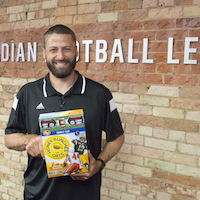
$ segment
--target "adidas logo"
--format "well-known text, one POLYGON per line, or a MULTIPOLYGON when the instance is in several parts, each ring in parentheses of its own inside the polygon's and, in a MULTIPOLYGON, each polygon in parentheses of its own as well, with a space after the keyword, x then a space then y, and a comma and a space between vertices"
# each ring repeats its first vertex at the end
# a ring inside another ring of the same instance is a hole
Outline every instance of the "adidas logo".
POLYGON ((45 108, 41 102, 36 108, 37 109, 44 109, 45 108))

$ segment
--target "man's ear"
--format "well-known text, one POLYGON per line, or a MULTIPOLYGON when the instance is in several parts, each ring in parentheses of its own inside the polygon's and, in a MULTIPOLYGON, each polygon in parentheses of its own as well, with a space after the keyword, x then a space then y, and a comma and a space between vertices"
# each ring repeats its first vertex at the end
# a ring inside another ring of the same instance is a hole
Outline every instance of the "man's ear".
POLYGON ((76 52, 75 57, 77 58, 79 56, 79 52, 77 46, 76 47, 76 52))
POLYGON ((46 59, 46 52, 44 46, 43 49, 43 58, 46 59))

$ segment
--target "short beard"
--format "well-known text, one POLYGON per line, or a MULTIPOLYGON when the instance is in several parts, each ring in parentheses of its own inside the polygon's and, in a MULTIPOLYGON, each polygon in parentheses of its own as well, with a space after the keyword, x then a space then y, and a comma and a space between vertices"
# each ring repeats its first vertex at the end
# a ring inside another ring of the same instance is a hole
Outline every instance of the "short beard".
POLYGON ((55 64, 55 59, 51 60, 53 61, 51 62, 47 60, 46 62, 49 69, 54 76, 58 78, 65 78, 69 76, 72 72, 74 69, 76 65, 76 56, 72 62, 68 59, 60 60, 56 60, 56 62, 59 61, 66 61, 68 63, 68 67, 59 68, 59 69, 56 68, 54 62, 55 64))

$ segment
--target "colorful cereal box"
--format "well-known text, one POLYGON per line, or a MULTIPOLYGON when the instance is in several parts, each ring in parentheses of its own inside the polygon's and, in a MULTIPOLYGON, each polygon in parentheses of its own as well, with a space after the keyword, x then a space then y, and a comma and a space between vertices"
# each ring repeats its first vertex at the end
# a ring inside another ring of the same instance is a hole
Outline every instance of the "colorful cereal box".
POLYGON ((84 173, 89 171, 89 161, 88 156, 86 135, 84 119, 84 114, 82 108, 77 110, 65 111, 40 114, 39 119, 40 130, 41 132, 44 149, 47 172, 49 178, 53 177, 69 175, 79 173, 84 173))

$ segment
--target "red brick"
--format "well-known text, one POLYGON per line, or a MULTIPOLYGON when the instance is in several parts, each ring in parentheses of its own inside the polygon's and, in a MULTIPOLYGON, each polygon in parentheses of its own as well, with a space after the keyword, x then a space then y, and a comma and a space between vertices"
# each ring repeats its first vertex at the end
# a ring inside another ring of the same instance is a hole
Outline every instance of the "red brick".
MULTIPOLYGON (((79 53, 79 61, 77 62, 82 61, 86 60, 85 59, 85 53, 83 53, 81 52, 85 50, 82 48, 82 49, 79 53)), ((90 60, 91 60, 91 59, 90 58, 90 60)))
POLYGON ((176 27, 179 28, 199 28, 200 26, 200 18, 182 18, 180 19, 176 19, 176 27))
POLYGON ((156 64, 141 64, 141 72, 144 73, 154 73, 156 68, 156 64))
POLYGON ((9 69, 15 69, 15 62, 7 62, 6 64, 6 68, 9 69))
POLYGON ((184 185, 186 186, 186 185, 188 186, 200 188, 200 180, 193 177, 183 176, 185 175, 180 175, 172 173, 170 173, 169 176, 169 180, 172 182, 184 185))
POLYGON ((190 72, 190 66, 182 64, 178 64, 180 65, 175 65, 174 68, 174 73, 177 74, 189 74, 190 72))
POLYGON ((35 74, 34 70, 18 70, 18 76, 21 78, 35 78, 35 74))
POLYGON ((23 69, 33 69, 33 65, 37 63, 28 62, 24 62, 22 63, 23 69))
POLYGON ((172 65, 168 64, 157 64, 157 72, 160 73, 172 73, 173 68, 172 65))
MULTIPOLYGON (((95 61, 96 57, 96 52, 90 52, 90 62, 93 61, 95 61)), ((108 55, 109 55, 109 54, 108 53, 108 55)))
POLYGON ((15 65, 15 69, 23 69, 23 63, 21 62, 16 62, 15 65))
POLYGON ((192 5, 193 1, 191 0, 175 0, 174 4, 177 5, 192 5))
POLYGON ((152 42, 150 41, 148 46, 149 50, 149 52, 167 52, 168 47, 168 43, 166 42, 152 42))
POLYGON ((97 35, 94 33, 83 33, 75 35, 77 36, 77 41, 88 40, 96 40, 97 39, 97 35))
POLYGON ((199 128, 199 127, 198 123, 190 121, 182 120, 169 119, 165 119, 165 125, 164 129, 167 129, 180 131, 193 132, 198 132, 199 128))
POLYGON ((86 70, 87 68, 86 69, 86 64, 87 63, 83 62, 80 61, 76 63, 76 69, 79 70, 86 70))
POLYGON ((128 82, 132 82, 132 74, 128 73, 106 73, 104 76, 104 80, 107 81, 113 81, 128 82))
MULTIPOLYGON (((46 63, 42 62, 34 62, 33 64, 33 68, 36 70, 42 70, 43 69, 43 65, 46 65, 46 63)), ((32 63, 31 64, 32 66, 32 63)))
POLYGON ((191 198, 195 198, 195 191, 192 189, 187 188, 180 186, 167 183, 164 184, 164 189, 166 192, 171 191, 169 192, 176 193, 178 195, 179 195, 191 198))
POLYGON ((175 26, 174 20, 172 19, 165 19, 163 20, 151 20, 144 22, 144 28, 145 30, 152 29, 167 29, 174 28, 175 26))
POLYGON ((107 63, 101 63, 100 66, 100 71, 111 71, 113 67, 112 68, 113 64, 111 63, 105 62, 107 63))
POLYGON ((188 30, 169 30, 171 31, 165 30, 167 31, 157 31, 156 38, 158 40, 168 40, 169 37, 173 37, 176 40, 185 40, 185 37, 188 37, 188 30))
POLYGON ((40 61, 44 61, 43 54, 41 53, 37 53, 37 62, 40 61))
POLYGON ((1 44, 4 43, 11 44, 11 39, 4 38, 0 38, 0 42, 1 44))
POLYGON ((133 31, 135 32, 126 32, 126 36, 128 40, 128 38, 133 38, 134 41, 143 41, 144 38, 148 38, 150 40, 155 40, 155 31, 149 31, 141 32, 137 32, 133 31))
POLYGON ((13 38, 14 43, 17 45, 19 43, 25 43, 23 44, 27 45, 27 43, 31 41, 31 37, 22 37, 20 38, 13 38))
POLYGON ((31 37, 37 36, 41 36, 42 37, 46 30, 43 28, 40 28, 36 29, 28 29, 24 31, 24 35, 27 36, 33 36, 31 37))
POLYGON ((98 82, 102 82, 103 81, 103 77, 102 73, 98 73, 88 72, 82 72, 81 74, 86 77, 98 82))
POLYGON ((166 75, 165 78, 165 84, 176 85, 180 85, 195 86, 197 83, 198 85, 198 77, 192 76, 186 76, 170 75, 166 75))
POLYGON ((90 62, 89 64, 88 62, 88 70, 95 71, 99 71, 99 64, 94 62, 90 62))
POLYGON ((95 32, 93 31, 97 32, 102 31, 100 32, 107 31, 112 31, 113 29, 113 24, 110 22, 105 22, 107 23, 102 23, 88 24, 87 27, 87 31, 90 32, 95 32))
POLYGON ((160 181, 144 177, 135 176, 133 179, 133 183, 139 185, 147 187, 154 189, 161 189, 162 185, 161 187, 162 183, 160 181))
POLYGON ((156 63, 167 63, 167 53, 156 53, 156 63))
POLYGON ((200 64, 196 65, 192 65, 191 68, 191 73, 194 74, 200 74, 200 64))
POLYGON ((7 33, 9 32, 5 31, 1 31, 3 32, 0 32, 0 38, 2 39, 3 38, 7 38, 7 33))
MULTIPOLYGON (((83 45, 81 40, 79 43, 79 53, 84 54, 84 57, 82 57, 80 55, 80 59, 81 61, 81 57, 84 61, 85 59, 85 45, 84 43, 83 45)), ((96 52, 96 47, 95 42, 94 40, 92 45, 91 43, 89 46, 89 54, 91 54, 91 52, 96 52)))
POLYGON ((113 68, 115 72, 116 71, 126 71, 126 63, 115 63, 113 68))
POLYGON ((144 83, 159 84, 163 84, 162 80, 162 76, 157 74, 133 74, 132 79, 133 77, 133 82, 138 83, 144 83))
POLYGON ((114 25, 114 31, 128 31, 141 30, 143 26, 143 22, 141 21, 133 21, 129 22, 129 21, 127 22, 115 22, 114 25))
POLYGON ((49 71, 45 70, 38 70, 40 71, 36 71, 36 78, 39 79, 45 77, 46 75, 49 71))
POLYGON ((169 176, 170 175, 166 172, 159 171, 155 170, 153 170, 153 172, 152 177, 161 179, 165 179, 168 180, 169 176))
POLYGON ((19 77, 18 74, 18 70, 11 70, 7 69, 9 70, 2 70, 1 72, 1 76, 4 77, 9 77, 10 78, 15 77, 19 77))
POLYGON ((5 69, 7 65, 7 62, 0 62, 0 69, 5 69))
POLYGON ((200 65, 200 53, 191 53, 190 55, 190 59, 195 60, 197 60, 197 65, 195 65, 196 67, 199 63, 200 65))
POLYGON ((139 64, 142 60, 143 54, 141 53, 137 53, 137 48, 138 50, 137 45, 139 44, 136 44, 136 47, 134 44, 133 55, 133 59, 138 59, 139 64), (136 52, 136 53, 135 54, 135 52, 136 52))
POLYGON ((185 42, 183 41, 174 41, 174 52, 184 52, 184 48, 185 42))
POLYGON ((78 24, 76 25, 69 25, 68 27, 72 29, 75 33, 80 33, 87 32, 87 26, 84 24, 78 24))
POLYGON ((125 47, 124 51, 128 51, 128 45, 127 47, 128 43, 127 41, 126 41, 124 32, 114 32, 113 35, 113 39, 121 39, 122 46, 125 47))
POLYGON ((107 41, 108 42, 113 42, 114 37, 113 39, 113 33, 111 32, 108 33, 99 33, 97 37, 97 39, 102 39, 107 41))
POLYGON ((191 30, 187 30, 189 31, 189 37, 196 37, 200 35, 200 30, 198 29, 195 30, 195 29, 191 30))
POLYGON ((127 71, 138 72, 140 72, 140 63, 136 64, 138 63, 134 64, 127 64, 127 71))
POLYGON ((42 44, 43 44, 43 37, 41 36, 37 36, 32 38, 32 43, 35 42, 37 42, 37 45, 42 44))
POLYGON ((184 53, 182 52, 174 52, 174 59, 178 59, 179 61, 179 63, 183 63, 184 61, 184 53))
POLYGON ((134 122, 135 125, 140 126, 156 127, 164 127, 165 120, 162 118, 155 117, 142 115, 137 115, 134 122))
POLYGON ((7 37, 12 38, 20 37, 24 36, 24 30, 13 30, 15 31, 11 30, 13 31, 8 31, 7 33, 7 37))

